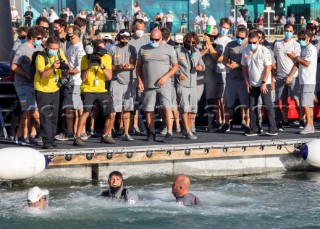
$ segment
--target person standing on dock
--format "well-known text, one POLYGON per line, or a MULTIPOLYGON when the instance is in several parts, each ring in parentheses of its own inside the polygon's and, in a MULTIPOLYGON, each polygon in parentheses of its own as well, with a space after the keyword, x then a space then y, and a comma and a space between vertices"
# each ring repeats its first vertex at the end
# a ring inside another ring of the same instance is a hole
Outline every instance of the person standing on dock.
POLYGON ((176 199, 176 202, 182 205, 187 206, 197 205, 201 205, 200 199, 191 193, 189 192, 191 184, 190 181, 189 177, 181 175, 180 175, 176 177, 172 185, 172 193, 176 199))
POLYGON ((287 55, 296 63, 293 66, 291 71, 287 77, 286 82, 288 84, 292 83, 293 78, 295 73, 299 70, 298 77, 299 75, 300 91, 300 97, 301 105, 305 112, 306 116, 307 123, 304 129, 299 134, 308 134, 315 133, 314 125, 313 120, 313 113, 314 101, 313 101, 316 84, 317 58, 317 50, 315 46, 310 43, 310 41, 313 36, 313 34, 308 31, 303 30, 298 33, 298 39, 302 48, 301 54, 291 53, 287 55))
POLYGON ((184 126, 183 138, 191 140, 198 139, 192 132, 190 128, 195 118, 198 109, 197 102, 197 71, 205 71, 205 66, 203 60, 202 60, 200 51, 196 47, 200 42, 199 38, 195 32, 188 32, 185 36, 183 41, 185 45, 176 48, 178 62, 180 67, 176 76, 177 86, 177 95, 179 103, 179 107, 182 114, 182 118, 184 126))
POLYGON ((156 135, 154 126, 156 97, 159 96, 160 106, 165 109, 165 116, 167 128, 168 131, 164 139, 164 142, 170 142, 173 140, 172 129, 172 115, 171 82, 170 78, 178 71, 178 63, 176 53, 173 47, 167 44, 162 44, 162 32, 158 29, 154 29, 151 33, 150 40, 151 40, 150 44, 142 46, 138 55, 136 71, 138 82, 138 88, 142 93, 144 90, 144 98, 142 108, 145 112, 146 122, 149 129, 146 141, 156 141, 156 135))
POLYGON ((243 49, 241 63, 243 76, 245 80, 247 89, 250 99, 250 130, 248 129, 245 134, 247 136, 256 136, 261 130, 259 126, 258 104, 259 96, 261 95, 263 104, 266 111, 267 116, 269 124, 269 129, 265 134, 273 136, 278 135, 277 130, 273 105, 271 97, 271 77, 272 59, 270 51, 265 47, 259 44, 259 34, 256 32, 250 32, 248 38, 248 45, 243 49))
POLYGON ((121 200, 130 204, 134 204, 138 202, 138 198, 137 194, 129 189, 124 187, 123 177, 121 172, 117 171, 114 171, 109 174, 108 179, 109 189, 105 191, 103 191, 101 195, 104 197, 121 200))

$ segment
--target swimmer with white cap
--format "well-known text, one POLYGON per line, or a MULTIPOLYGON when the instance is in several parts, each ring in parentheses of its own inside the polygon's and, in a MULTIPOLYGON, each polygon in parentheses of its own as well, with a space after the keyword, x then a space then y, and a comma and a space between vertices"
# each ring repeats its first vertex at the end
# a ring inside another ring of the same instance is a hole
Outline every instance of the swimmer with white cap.
POLYGON ((27 199, 29 207, 39 208, 41 209, 47 206, 48 200, 49 191, 46 189, 40 189, 40 188, 36 186, 37 187, 30 188, 28 191, 27 195, 27 199))

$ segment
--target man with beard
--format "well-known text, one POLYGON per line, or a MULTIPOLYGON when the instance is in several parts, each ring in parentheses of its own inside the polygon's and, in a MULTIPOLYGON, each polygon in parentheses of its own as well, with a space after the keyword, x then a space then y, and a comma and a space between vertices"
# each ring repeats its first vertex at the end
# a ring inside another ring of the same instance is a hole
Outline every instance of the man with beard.
POLYGON ((181 175, 180 175, 176 177, 172 185, 172 193, 176 199, 176 202, 182 205, 186 206, 197 205, 201 205, 200 199, 191 193, 189 192, 190 188, 190 181, 189 177, 181 175))
POLYGON ((120 171, 114 171, 109 174, 108 179, 109 189, 101 193, 103 194, 100 194, 104 197, 115 199, 126 202, 130 204, 134 204, 138 201, 138 197, 136 193, 124 187, 123 181, 123 177, 120 171))

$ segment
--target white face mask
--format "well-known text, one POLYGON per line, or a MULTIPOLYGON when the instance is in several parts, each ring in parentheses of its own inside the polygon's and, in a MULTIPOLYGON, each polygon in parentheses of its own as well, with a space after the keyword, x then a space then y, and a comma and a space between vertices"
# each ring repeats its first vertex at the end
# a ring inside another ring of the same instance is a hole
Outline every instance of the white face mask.
POLYGON ((137 37, 141 38, 144 34, 144 31, 142 30, 137 30, 135 33, 137 37))

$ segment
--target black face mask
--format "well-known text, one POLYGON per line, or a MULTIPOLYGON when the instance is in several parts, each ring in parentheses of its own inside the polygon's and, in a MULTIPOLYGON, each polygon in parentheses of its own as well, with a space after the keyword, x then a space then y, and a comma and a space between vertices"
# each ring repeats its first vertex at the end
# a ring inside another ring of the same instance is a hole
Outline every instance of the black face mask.
POLYGON ((59 30, 54 30, 54 35, 57 37, 59 37, 60 34, 59 30))
POLYGON ((188 50, 190 50, 194 48, 196 46, 194 45, 190 45, 190 43, 184 43, 184 47, 188 50))
POLYGON ((127 41, 121 41, 119 42, 123 48, 125 46, 129 43, 127 41))
POLYGON ((66 40, 69 41, 71 41, 73 38, 74 37, 67 34, 66 36, 66 40))

